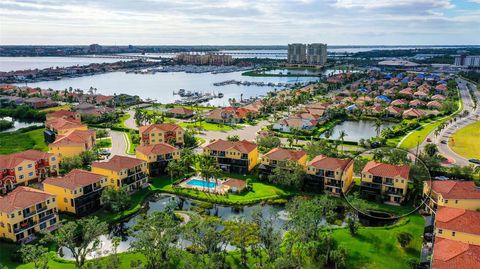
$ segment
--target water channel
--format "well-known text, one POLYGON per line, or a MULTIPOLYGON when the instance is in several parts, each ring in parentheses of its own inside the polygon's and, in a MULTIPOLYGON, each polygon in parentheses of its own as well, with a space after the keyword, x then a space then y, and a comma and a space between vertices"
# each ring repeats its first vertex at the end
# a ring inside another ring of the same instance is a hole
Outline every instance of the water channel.
POLYGON ((0 121, 1 120, 13 121, 14 124, 13 127, 5 130, 1 131, 0 132, 11 132, 19 130, 19 129, 28 127, 33 126, 39 126, 43 124, 41 122, 29 121, 25 121, 17 119, 15 119, 11 117, 0 117, 0 121))

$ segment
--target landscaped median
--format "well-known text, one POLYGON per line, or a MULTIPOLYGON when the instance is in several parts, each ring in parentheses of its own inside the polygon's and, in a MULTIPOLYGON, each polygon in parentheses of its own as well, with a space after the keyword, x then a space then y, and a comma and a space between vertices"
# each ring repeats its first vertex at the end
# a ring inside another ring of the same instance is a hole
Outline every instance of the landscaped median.
POLYGON ((465 158, 473 158, 480 159, 480 144, 478 141, 480 134, 480 121, 476 122, 468 125, 460 129, 454 133, 448 143, 450 148, 456 153, 465 158))

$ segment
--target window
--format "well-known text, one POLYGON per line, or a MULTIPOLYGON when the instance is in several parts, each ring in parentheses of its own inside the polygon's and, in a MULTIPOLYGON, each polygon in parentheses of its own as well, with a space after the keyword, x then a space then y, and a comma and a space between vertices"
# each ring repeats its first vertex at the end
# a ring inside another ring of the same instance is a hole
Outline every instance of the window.
POLYGON ((18 216, 21 216, 21 211, 18 211, 18 216))
POLYGON ((24 179, 24 175, 20 175, 19 178, 20 179, 24 179))
POLYGON ((54 157, 52 157, 51 160, 54 161, 57 159, 54 157))
POLYGON ((152 139, 152 142, 155 142, 155 139, 152 139))
POLYGON ((48 203, 46 204, 50 204, 50 200, 45 201, 48 203))
POLYGON ((28 164, 27 166, 28 168, 32 168, 33 165, 32 164, 28 164))
POLYGON ((153 137, 156 135, 153 133, 150 135, 153 137))
POLYGON ((455 236, 456 232, 452 231, 452 236, 455 236))
POLYGON ((55 202, 55 198, 52 198, 52 202, 55 202))
POLYGON ((443 232, 442 228, 441 230, 440 228, 438 231, 439 234, 442 234, 443 232))
POLYGON ((33 172, 29 172, 28 176, 29 174, 29 177, 33 176, 33 172))
POLYGON ((52 165, 52 168, 55 169, 56 167, 56 165, 52 165))
POLYGON ((455 204, 458 204, 458 200, 455 200, 455 204))
POLYGON ((449 203, 448 202, 448 200, 445 200, 445 204, 449 203))
POLYGON ((64 202, 67 203, 68 201, 68 199, 66 198, 64 198, 64 202))
POLYGON ((18 171, 22 171, 23 169, 23 167, 21 165, 19 168, 18 166, 18 171))

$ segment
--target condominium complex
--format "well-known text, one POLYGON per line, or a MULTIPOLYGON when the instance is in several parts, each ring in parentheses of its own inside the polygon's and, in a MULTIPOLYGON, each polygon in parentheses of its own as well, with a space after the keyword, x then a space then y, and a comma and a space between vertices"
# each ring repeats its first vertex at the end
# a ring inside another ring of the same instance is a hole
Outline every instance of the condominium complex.
POLYGON ((295 43, 288 45, 288 55, 287 62, 290 64, 299 64, 320 65, 325 65, 327 61, 327 44, 318 43, 306 44, 295 43))
POLYGON ((219 167, 224 171, 234 173, 245 174, 253 170, 253 168, 258 164, 258 149, 256 144, 245 140, 241 141, 228 141, 219 139, 206 146, 204 149, 204 153, 215 158, 219 167))
POLYGON ((179 145, 184 145, 184 129, 178 125, 169 123, 163 123, 161 124, 155 124, 143 126, 139 126, 139 132, 141 143, 141 145, 152 145, 156 144, 165 143, 179 145))
POLYGON ((127 191, 132 192, 136 191, 147 186, 148 182, 147 170, 148 170, 147 162, 136 158, 134 158, 116 155, 109 160, 104 162, 93 162, 91 166, 92 172, 98 174, 108 177, 107 186, 118 190, 125 187, 127 191))
POLYGON ((168 163, 172 160, 178 160, 180 157, 180 151, 175 147, 166 143, 159 143, 157 144, 151 145, 137 146, 136 151, 136 156, 138 159, 146 161, 148 165, 148 174, 151 176, 157 176, 165 174, 168 163))
POLYGON ((57 212, 57 207, 55 195, 51 194, 32 188, 21 186, 4 196, 0 196, 0 237, 9 239, 15 242, 27 243, 35 239, 35 233, 44 230, 51 230, 55 229, 59 220, 57 212))
POLYGON ((321 155, 319 155, 307 164, 306 179, 306 188, 313 191, 319 191, 324 190, 327 194, 340 195, 349 191, 353 183, 353 161, 350 159, 343 159, 333 158, 321 155))
POLYGON ((473 181, 461 181, 447 180, 445 181, 436 180, 432 181, 424 181, 423 193, 425 200, 425 210, 428 212, 436 211, 438 206, 464 209, 476 211, 480 209, 480 191, 473 181))
POLYGON ((232 65, 233 63, 233 58, 231 55, 221 54, 208 53, 206 54, 195 54, 181 53, 183 54, 178 54, 176 57, 177 62, 184 64, 207 65, 232 65))
POLYGON ((480 68, 480 55, 476 56, 475 56, 460 55, 455 57, 455 62, 453 63, 457 66, 473 68, 480 68))

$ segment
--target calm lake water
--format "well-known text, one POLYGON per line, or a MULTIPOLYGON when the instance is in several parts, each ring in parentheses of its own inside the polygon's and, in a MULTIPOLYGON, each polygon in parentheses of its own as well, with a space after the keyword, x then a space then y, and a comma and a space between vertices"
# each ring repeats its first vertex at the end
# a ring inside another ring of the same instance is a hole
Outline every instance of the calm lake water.
POLYGON ((40 122, 33 122, 21 121, 17 119, 14 119, 10 117, 0 117, 0 120, 14 121, 14 125, 13 127, 3 131, 0 131, 1 132, 10 132, 15 131, 19 129, 36 125, 39 126, 43 124, 40 122))
MULTIPOLYGON (((374 124, 374 121, 361 120, 359 121, 345 121, 337 125, 333 129, 333 133, 331 139, 338 139, 341 131, 345 131, 348 135, 343 139, 346 141, 350 141, 357 142, 361 139, 368 139, 377 135, 374 124)), ((383 122, 381 129, 382 130, 385 128, 394 126, 397 123, 387 122, 383 122)), ((320 137, 324 137, 323 135, 320 137)))
MULTIPOLYGON (((252 86, 235 85, 215 86, 212 83, 230 80, 234 80, 254 82, 293 83, 300 82, 317 81, 319 77, 257 77, 241 76, 242 72, 223 73, 219 74, 203 73, 193 73, 177 72, 149 74, 137 74, 121 72, 112 72, 97 75, 73 78, 68 78, 56 81, 48 81, 32 83, 27 84, 31 87, 50 88, 57 90, 62 90, 69 87, 77 88, 87 90, 91 87, 97 88, 99 94, 110 95, 124 93, 133 95, 137 95, 144 99, 149 98, 154 99, 162 103, 172 103, 180 97, 173 95, 173 91, 177 91, 180 89, 195 91, 216 93, 223 92, 224 98, 211 100, 209 104, 225 106, 228 105, 228 98, 234 98, 239 99, 242 92, 244 98, 260 96, 272 90, 276 87, 250 85, 252 86)), ((326 70, 323 72, 334 72, 331 70, 326 70)))

